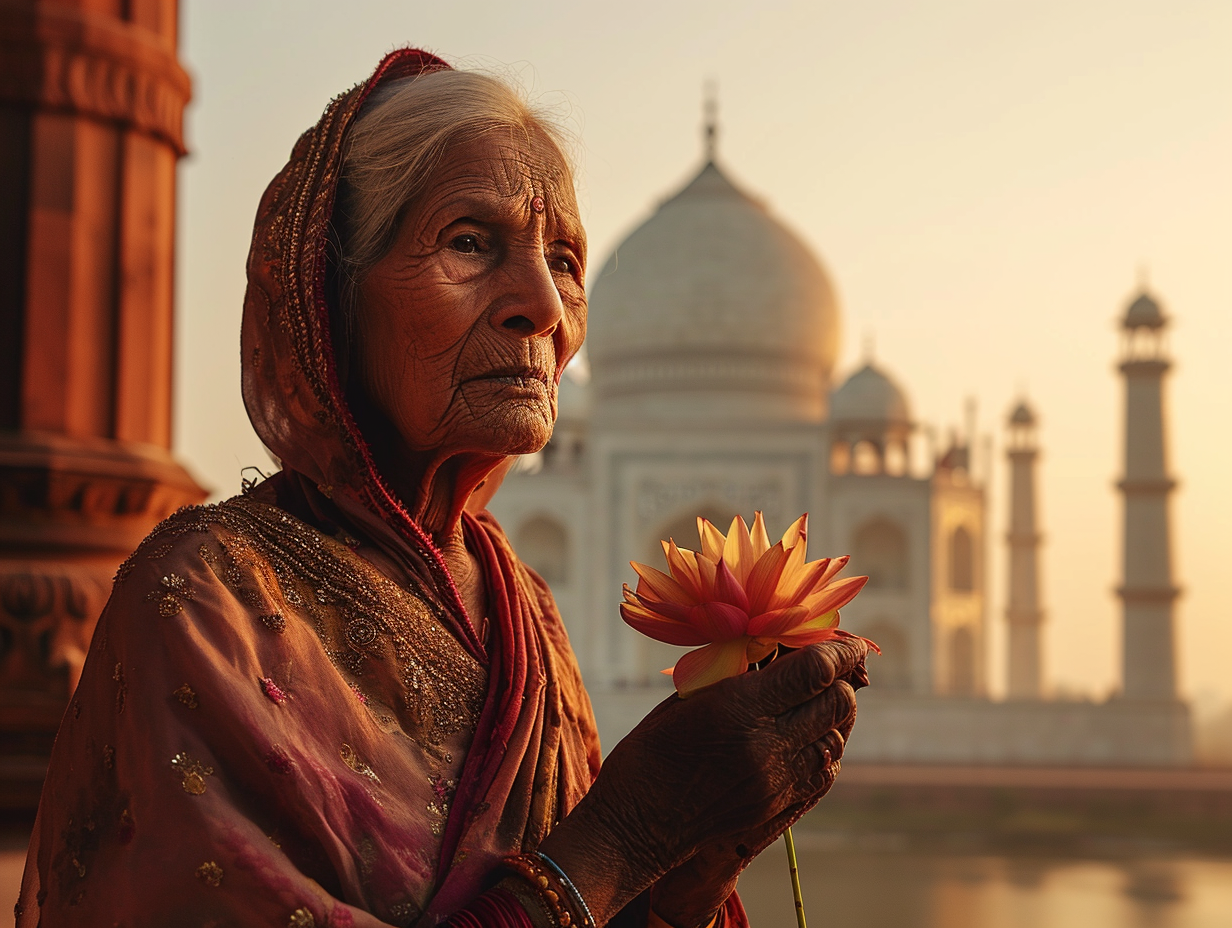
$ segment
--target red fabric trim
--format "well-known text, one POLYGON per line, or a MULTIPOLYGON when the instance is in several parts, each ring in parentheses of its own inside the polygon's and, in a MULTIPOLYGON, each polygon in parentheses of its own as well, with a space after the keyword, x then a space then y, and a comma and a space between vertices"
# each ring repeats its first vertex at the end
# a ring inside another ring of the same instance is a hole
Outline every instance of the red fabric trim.
POLYGON ((510 892, 497 888, 489 891, 478 897, 472 904, 450 916, 445 924, 453 928, 534 928, 533 922, 527 912, 510 892))

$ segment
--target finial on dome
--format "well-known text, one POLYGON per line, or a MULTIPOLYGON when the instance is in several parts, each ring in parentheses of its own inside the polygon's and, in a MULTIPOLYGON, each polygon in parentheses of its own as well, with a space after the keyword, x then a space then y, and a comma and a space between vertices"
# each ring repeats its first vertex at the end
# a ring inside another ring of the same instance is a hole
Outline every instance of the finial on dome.
POLYGON ((718 117, 717 83, 711 78, 704 83, 704 148, 707 163, 714 163, 717 153, 718 117))
POLYGON ((874 359, 875 353, 875 334, 871 331, 865 333, 863 340, 863 360, 865 364, 871 365, 874 359))

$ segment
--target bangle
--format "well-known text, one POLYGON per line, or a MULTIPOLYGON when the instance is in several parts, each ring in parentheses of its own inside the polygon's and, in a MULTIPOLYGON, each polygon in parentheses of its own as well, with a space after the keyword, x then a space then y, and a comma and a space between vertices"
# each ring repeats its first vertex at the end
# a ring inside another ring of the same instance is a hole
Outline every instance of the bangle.
POLYGON ((584 901, 572 883, 560 868, 543 855, 523 854, 504 859, 504 864, 506 868, 529 883, 548 912, 559 928, 595 928, 595 923, 584 901))
POLYGON ((581 911, 582 917, 581 928, 594 928, 595 923, 590 911, 583 897, 572 881, 559 865, 541 851, 537 851, 536 856, 556 874, 574 902, 581 911))

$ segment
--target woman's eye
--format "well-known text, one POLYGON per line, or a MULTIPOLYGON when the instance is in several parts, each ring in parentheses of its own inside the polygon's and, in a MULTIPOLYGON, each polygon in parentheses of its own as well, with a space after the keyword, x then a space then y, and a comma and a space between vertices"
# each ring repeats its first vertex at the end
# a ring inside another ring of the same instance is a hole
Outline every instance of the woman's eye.
POLYGON ((458 236, 453 239, 450 244, 452 249, 460 253, 467 254, 473 254, 479 251, 480 245, 479 237, 471 233, 467 233, 458 236))
POLYGON ((573 274, 575 270, 575 266, 572 260, 563 256, 556 256, 549 259, 549 266, 553 271, 558 273, 573 274))

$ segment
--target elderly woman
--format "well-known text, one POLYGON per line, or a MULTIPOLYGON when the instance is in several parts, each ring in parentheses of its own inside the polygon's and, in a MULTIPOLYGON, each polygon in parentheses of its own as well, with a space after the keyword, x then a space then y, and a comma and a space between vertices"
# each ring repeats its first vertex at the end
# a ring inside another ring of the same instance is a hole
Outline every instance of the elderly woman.
POLYGON ((484 507, 512 456, 542 448, 553 429, 558 378, 586 332, 585 245, 567 162, 551 131, 501 84, 409 49, 389 55, 368 82, 334 101, 262 198, 250 255, 242 340, 243 392, 254 427, 284 468, 245 496, 172 516, 122 566, 54 750, 17 910, 19 925, 469 926, 570 927, 746 924, 734 887, 741 868, 830 787, 853 717, 864 652, 858 639, 801 649, 759 671, 662 703, 610 756, 602 768, 590 705, 547 586, 521 563, 484 507))

